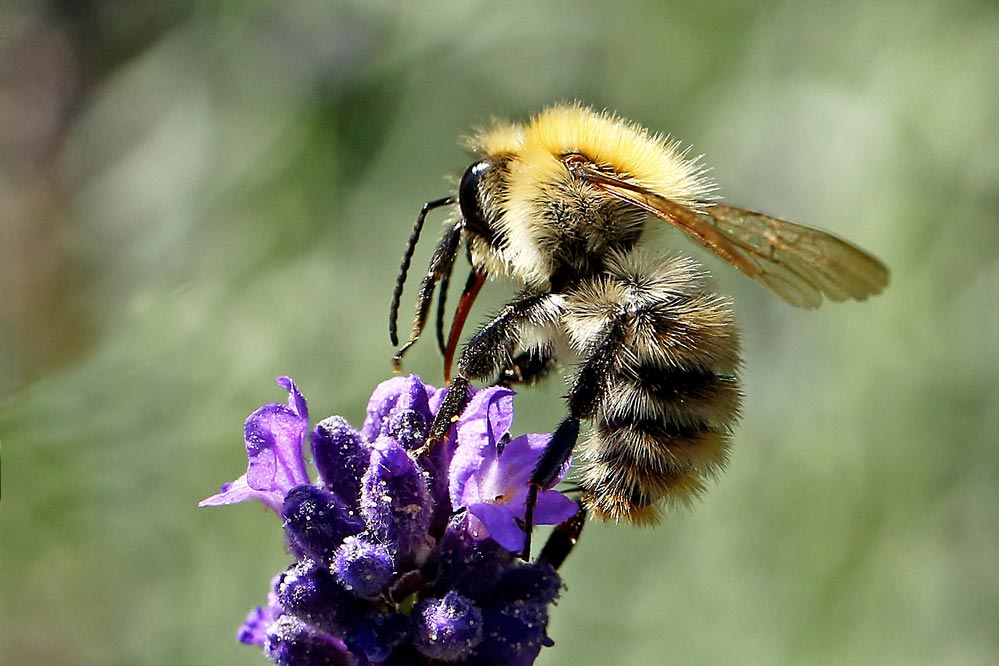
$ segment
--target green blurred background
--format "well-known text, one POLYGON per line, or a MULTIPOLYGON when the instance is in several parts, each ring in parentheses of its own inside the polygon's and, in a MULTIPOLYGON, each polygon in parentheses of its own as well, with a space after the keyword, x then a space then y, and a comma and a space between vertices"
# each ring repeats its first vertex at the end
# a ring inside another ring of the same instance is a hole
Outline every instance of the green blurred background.
MULTIPOLYGON (((675 135, 705 154, 726 200, 829 228, 879 254, 894 272, 888 293, 870 302, 796 311, 714 260, 720 290, 733 294, 745 334, 747 400, 730 469, 696 509, 653 530, 591 524, 563 571, 568 588, 552 619, 555 648, 544 652, 540 664, 999 664, 999 144, 999 8, 993 0, 845 2, 560 3, 76 1, 8 2, 0 10, 0 427, 4 455, 0 516, 0 664, 263 664, 259 650, 234 643, 234 631, 286 560, 276 518, 255 504, 199 511, 195 504, 245 467, 240 425, 250 410, 281 397, 274 376, 295 376, 317 417, 340 412, 359 425, 370 388, 391 374, 385 314, 402 247, 421 203, 447 194, 468 161, 456 138, 492 116, 522 118, 555 100, 578 99, 675 135)), ((562 414, 557 382, 520 401, 516 431, 548 430, 562 414)), ((413 352, 408 368, 440 382, 437 353, 428 339, 413 352)), ((512 292, 508 284, 488 287, 477 319, 512 292)), ((416 254, 417 275, 431 253, 429 241, 416 254)))

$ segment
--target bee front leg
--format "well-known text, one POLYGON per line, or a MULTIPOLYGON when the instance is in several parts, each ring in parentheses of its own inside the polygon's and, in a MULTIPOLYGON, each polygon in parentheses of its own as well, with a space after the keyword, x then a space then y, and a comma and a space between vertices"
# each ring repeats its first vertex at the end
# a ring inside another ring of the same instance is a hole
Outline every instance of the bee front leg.
MULTIPOLYGON (((417 297, 417 305, 409 338, 397 351, 392 361, 395 371, 401 373, 403 356, 418 340, 423 332, 430 310, 434 290, 439 282, 450 275, 458 250, 461 237, 462 225, 460 220, 449 227, 435 249, 428 271, 421 282, 417 297)), ((408 254, 402 266, 390 310, 390 336, 393 344, 398 344, 396 320, 403 283, 405 279, 409 264, 408 254)), ((429 206, 446 204, 450 199, 427 203, 421 213, 421 221, 429 206)))

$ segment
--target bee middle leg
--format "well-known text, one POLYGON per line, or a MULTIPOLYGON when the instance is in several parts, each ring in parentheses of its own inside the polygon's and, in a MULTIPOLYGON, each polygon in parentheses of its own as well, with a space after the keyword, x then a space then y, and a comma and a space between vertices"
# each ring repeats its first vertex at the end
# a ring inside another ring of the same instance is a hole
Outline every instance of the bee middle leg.
POLYGON ((534 294, 526 293, 519 295, 504 306, 496 317, 484 326, 464 345, 457 364, 458 373, 453 379, 449 391, 435 416, 422 451, 426 451, 446 437, 453 423, 457 421, 468 402, 468 391, 471 380, 482 380, 514 364, 512 353, 520 338, 521 329, 528 324, 541 324, 554 320, 560 313, 560 305, 557 297, 549 293, 534 294))
POLYGON ((510 364, 502 368, 493 383, 502 386, 509 387, 515 384, 534 385, 545 379, 554 370, 556 363, 555 355, 551 346, 545 345, 520 352, 512 360, 510 364))

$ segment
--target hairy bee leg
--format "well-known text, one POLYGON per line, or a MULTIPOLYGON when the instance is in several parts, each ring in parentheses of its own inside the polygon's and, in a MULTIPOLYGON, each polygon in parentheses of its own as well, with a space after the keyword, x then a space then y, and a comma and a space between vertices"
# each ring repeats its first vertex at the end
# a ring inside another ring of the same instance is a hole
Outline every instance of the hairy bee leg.
POLYGON ((458 220, 447 230, 435 249, 426 276, 423 278, 417 298, 417 309, 409 339, 397 352, 393 359, 393 367, 400 372, 402 359, 405 354, 418 340, 425 326, 431 305, 433 293, 436 285, 451 269, 456 258, 463 227, 463 220, 458 220))
POLYGON ((554 351, 549 345, 520 352, 513 360, 511 364, 501 369, 493 384, 508 387, 516 384, 533 385, 544 379, 554 370, 556 362, 554 351))
POLYGON ((457 376, 453 380, 428 432, 427 440, 422 447, 415 451, 414 455, 418 457, 430 451, 439 442, 446 438, 451 427, 458 419, 470 400, 468 395, 470 384, 469 380, 462 376, 457 376))
POLYGON ((555 570, 559 569, 578 542, 587 519, 587 511, 578 501, 579 510, 575 515, 557 525, 545 543, 538 557, 538 561, 549 563, 555 570))
POLYGON ((521 328, 533 320, 546 320, 554 317, 553 305, 554 295, 547 293, 541 294, 521 294, 505 305, 494 319, 487 324, 468 340, 462 351, 458 361, 459 374, 473 379, 482 380, 499 372, 501 368, 509 367, 513 363, 512 351, 519 341, 521 328))
POLYGON ((620 315, 607 325, 599 341, 593 348, 588 358, 577 371, 570 391, 566 399, 570 414, 557 428, 531 476, 531 483, 545 490, 551 485, 568 459, 578 438, 580 421, 594 416, 606 392, 606 381, 624 345, 626 315, 620 315))
POLYGON ((498 316, 477 332, 464 347, 458 361, 458 373, 451 383, 451 387, 435 417, 429 431, 427 441, 418 451, 417 456, 430 450, 435 444, 445 438, 451 426, 460 416, 467 404, 470 379, 479 379, 496 371, 500 364, 509 358, 510 350, 517 340, 519 326, 542 313, 550 314, 552 294, 534 295, 522 295, 506 305, 498 316))
POLYGON ((624 346, 626 325, 630 315, 620 313, 608 323, 598 343, 593 347, 588 359, 578 370, 567 400, 570 414, 558 426, 531 475, 525 515, 525 530, 528 535, 524 553, 525 557, 529 557, 530 535, 533 529, 533 514, 538 492, 551 487, 569 458, 578 439, 581 419, 587 419, 594 416, 606 392, 606 380, 624 346))

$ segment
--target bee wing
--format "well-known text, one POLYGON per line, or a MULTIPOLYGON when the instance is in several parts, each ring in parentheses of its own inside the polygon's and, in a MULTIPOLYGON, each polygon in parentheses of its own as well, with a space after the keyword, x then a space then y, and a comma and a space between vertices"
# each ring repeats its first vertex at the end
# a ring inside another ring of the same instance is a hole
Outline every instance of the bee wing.
POLYGON ((862 300, 882 292, 889 282, 889 271, 881 261, 858 247, 827 232, 751 211, 724 205, 716 205, 707 209, 705 213, 727 240, 753 257, 761 271, 756 279, 796 306, 808 308, 819 307, 822 295, 833 301, 862 300))
POLYGON ((704 246, 796 307, 815 308, 821 304, 823 295, 833 301, 862 300, 881 292, 888 285, 889 272, 882 262, 854 245, 823 231, 772 217, 756 212, 719 204, 696 210, 599 170, 591 164, 571 157, 565 161, 571 172, 607 194, 636 206, 663 220, 675 225, 704 246))

